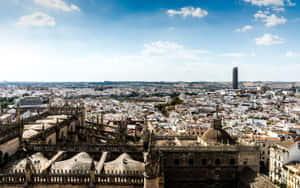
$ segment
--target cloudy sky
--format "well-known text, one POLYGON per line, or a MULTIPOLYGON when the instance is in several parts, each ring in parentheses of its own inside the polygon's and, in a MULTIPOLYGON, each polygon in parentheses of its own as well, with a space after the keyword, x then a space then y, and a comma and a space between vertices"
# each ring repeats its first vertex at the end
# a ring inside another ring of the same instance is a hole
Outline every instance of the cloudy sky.
POLYGON ((126 81, 230 81, 232 67, 239 66, 240 80, 247 81, 265 80, 274 81, 300 81, 300 2, 296 0, 0 0, 0 80, 15 81, 102 81, 107 80, 126 81))

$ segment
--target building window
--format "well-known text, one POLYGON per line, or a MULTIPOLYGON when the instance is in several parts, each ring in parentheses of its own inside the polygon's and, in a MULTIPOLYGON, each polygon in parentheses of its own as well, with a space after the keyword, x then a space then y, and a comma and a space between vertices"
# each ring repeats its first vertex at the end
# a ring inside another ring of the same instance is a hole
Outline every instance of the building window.
POLYGON ((179 165, 179 159, 175 159, 174 162, 175 165, 179 165))
POLYGON ((207 160, 206 159, 202 159, 202 165, 206 165, 207 164, 207 160))
POLYGON ((246 164, 248 163, 246 159, 243 163, 244 165, 248 165, 246 164))
POLYGON ((192 166, 193 166, 194 162, 193 159, 189 159, 189 165, 192 166))
POLYGON ((216 165, 220 165, 221 163, 220 159, 216 159, 215 162, 216 165))
POLYGON ((231 158, 233 159, 230 159, 230 164, 233 165, 235 164, 235 159, 231 158))

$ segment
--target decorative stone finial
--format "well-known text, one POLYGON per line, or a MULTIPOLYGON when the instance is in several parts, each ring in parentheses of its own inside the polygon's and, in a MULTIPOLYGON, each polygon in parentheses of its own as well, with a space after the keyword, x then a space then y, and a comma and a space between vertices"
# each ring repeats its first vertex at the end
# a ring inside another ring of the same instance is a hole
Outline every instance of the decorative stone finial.
POLYGON ((95 169, 94 159, 93 159, 90 166, 90 170, 92 171, 96 170, 95 169))
POLYGON ((222 120, 219 116, 218 114, 219 110, 219 106, 217 103, 216 108, 216 115, 213 120, 212 124, 212 128, 217 129, 222 129, 222 120))

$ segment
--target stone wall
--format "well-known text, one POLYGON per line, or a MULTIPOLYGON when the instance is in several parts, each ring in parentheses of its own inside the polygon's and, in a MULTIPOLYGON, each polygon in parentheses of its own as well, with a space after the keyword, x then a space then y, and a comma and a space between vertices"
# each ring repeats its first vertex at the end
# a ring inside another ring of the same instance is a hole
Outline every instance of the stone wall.
POLYGON ((49 144, 56 144, 56 133, 54 133, 50 135, 46 138, 46 143, 49 144))
MULTIPOLYGON (((67 188, 86 188, 89 186, 87 185, 77 185, 67 184, 63 185, 59 184, 54 184, 48 185, 44 184, 42 185, 29 185, 28 188, 62 188, 60 187, 67 188)), ((143 185, 95 185, 94 188, 143 188, 143 185)), ((1 188, 24 188, 24 185, 14 184, 8 184, 4 185, 1 185, 1 188)))
POLYGON ((163 172, 165 180, 165 187, 175 187, 176 185, 180 187, 190 187, 188 188, 197 187, 220 187, 221 185, 224 187, 228 186, 235 187, 235 183, 237 176, 237 170, 238 152, 223 152, 189 152, 185 153, 181 152, 175 153, 164 153, 163 168, 163 172))
POLYGON ((135 171, 114 171, 104 172, 100 173, 96 171, 91 167, 93 169, 86 171, 73 171, 53 170, 48 173, 44 173, 41 171, 32 171, 29 159, 26 164, 26 170, 12 171, 6 174, 0 174, 0 187, 8 186, 13 185, 23 186, 27 184, 30 185, 42 185, 46 186, 55 185, 59 185, 61 186, 70 184, 79 186, 84 185, 111 185, 134 186, 143 186, 144 182, 144 177, 143 172, 135 171))
POLYGON ((8 157, 14 154, 18 150, 19 144, 19 138, 14 138, 16 139, 9 140, 9 141, 5 143, 0 145, 0 154, 1 152, 3 156, 0 156, 3 160, 3 158, 7 153, 8 157))
POLYGON ((260 151, 258 150, 256 151, 243 151, 239 152, 239 160, 238 162, 240 167, 243 168, 247 166, 251 168, 253 171, 258 173, 259 171, 260 151))

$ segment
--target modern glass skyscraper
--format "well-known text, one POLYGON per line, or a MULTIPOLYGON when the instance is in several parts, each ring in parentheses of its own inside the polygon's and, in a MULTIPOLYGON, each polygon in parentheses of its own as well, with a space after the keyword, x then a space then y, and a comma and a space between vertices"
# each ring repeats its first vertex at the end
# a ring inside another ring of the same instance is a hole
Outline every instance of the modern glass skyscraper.
POLYGON ((238 67, 234 67, 233 69, 232 84, 232 88, 234 89, 238 89, 238 67))

